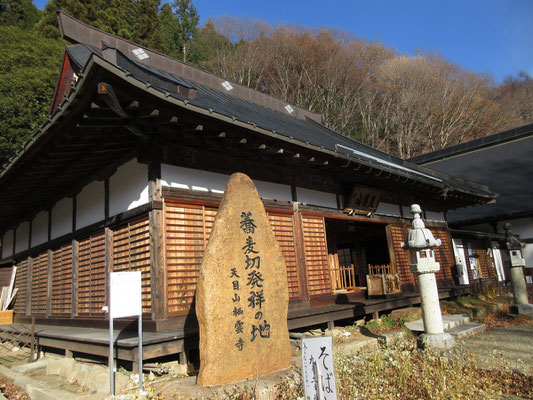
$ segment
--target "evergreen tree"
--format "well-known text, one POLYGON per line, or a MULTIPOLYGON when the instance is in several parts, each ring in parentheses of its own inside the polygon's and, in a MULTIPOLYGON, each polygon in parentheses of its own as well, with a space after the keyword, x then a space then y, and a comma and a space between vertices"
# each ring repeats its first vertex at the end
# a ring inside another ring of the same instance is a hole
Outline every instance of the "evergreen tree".
POLYGON ((216 30, 215 26, 210 17, 205 25, 199 29, 197 33, 190 43, 190 47, 188 53, 188 62, 208 70, 210 66, 209 62, 221 54, 229 53, 234 47, 230 40, 216 30))
POLYGON ((17 26, 25 30, 31 30, 41 17, 42 12, 34 6, 31 0, 0 0, 0 25, 5 26, 17 26))
POLYGON ((0 112, 0 165, 4 164, 16 151, 24 143, 32 136, 47 118, 56 84, 64 51, 63 41, 43 38, 35 33, 25 31, 18 27, 12 26, 1 26, 0 31, 0 45, 3 50, 0 55, 0 112))
POLYGON ((170 6, 166 4, 162 7, 159 17, 165 42, 171 56, 177 58, 187 61, 189 46, 191 41, 196 35, 198 31, 199 16, 194 6, 190 0, 174 0, 170 6))
POLYGON ((57 10, 62 10, 82 22, 156 50, 165 51, 165 45, 161 30, 157 12, 160 2, 159 0, 86 0, 82 1, 74 0, 51 0, 46 6, 42 18, 37 27, 44 36, 50 38, 59 38, 60 34, 57 18, 57 10))
POLYGON ((137 43, 162 52, 166 52, 166 47, 161 28, 160 22, 158 16, 159 0, 136 0, 133 7, 134 13, 131 14, 133 18, 131 22, 132 30, 132 40, 137 43))

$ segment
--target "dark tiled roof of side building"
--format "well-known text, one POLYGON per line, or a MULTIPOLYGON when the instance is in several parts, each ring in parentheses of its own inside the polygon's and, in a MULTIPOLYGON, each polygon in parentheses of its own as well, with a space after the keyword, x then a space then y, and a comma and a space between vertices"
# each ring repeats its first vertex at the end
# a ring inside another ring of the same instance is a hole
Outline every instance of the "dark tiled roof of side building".
POLYGON ((490 135, 449 147, 413 157, 408 160, 413 163, 421 165, 449 157, 469 152, 496 145, 502 144, 509 141, 514 140, 531 135, 533 135, 533 124, 526 125, 490 135))

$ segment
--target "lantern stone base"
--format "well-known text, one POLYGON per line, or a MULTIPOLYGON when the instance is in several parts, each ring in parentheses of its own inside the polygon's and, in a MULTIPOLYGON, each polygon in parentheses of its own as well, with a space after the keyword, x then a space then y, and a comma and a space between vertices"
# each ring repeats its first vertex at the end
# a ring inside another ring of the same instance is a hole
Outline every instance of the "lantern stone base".
POLYGON ((417 344, 419 348, 424 349, 428 348, 432 349, 443 350, 451 349, 455 344, 455 339, 451 335, 447 333, 429 334, 423 334, 419 335, 417 339, 417 344))
POLYGON ((514 304, 510 306, 510 312, 511 314, 521 316, 525 316, 533 318, 533 304, 514 304))

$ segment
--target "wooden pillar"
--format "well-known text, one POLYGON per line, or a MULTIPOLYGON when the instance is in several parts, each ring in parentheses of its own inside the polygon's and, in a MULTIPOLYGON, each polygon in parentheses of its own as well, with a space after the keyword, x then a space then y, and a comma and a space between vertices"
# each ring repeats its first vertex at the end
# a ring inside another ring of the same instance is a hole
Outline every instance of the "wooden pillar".
POLYGON ((109 306, 109 274, 112 270, 113 264, 113 232, 109 227, 105 227, 104 237, 105 244, 104 249, 105 247, 105 257, 104 255, 105 263, 105 305, 109 306))
POLYGON ((72 289, 71 294, 72 292, 72 296, 71 305, 72 303, 71 316, 75 318, 78 314, 78 281, 79 259, 79 242, 76 240, 72 240, 72 289))
POLYGON ((152 320, 162 320, 167 318, 167 287, 164 238, 164 215, 163 210, 157 209, 153 209, 150 213, 150 253, 151 275, 151 290, 152 320))
POLYGON ((307 273, 305 261, 305 251, 303 229, 303 224, 301 212, 297 208, 297 203, 295 203, 295 210, 293 216, 293 227, 296 255, 296 264, 298 272, 300 291, 300 297, 302 301, 309 302, 309 295, 307 281, 307 273))
POLYGON ((27 262, 27 278, 26 297, 25 302, 26 308, 25 312, 26 316, 30 316, 32 313, 31 301, 32 301, 31 295, 32 291, 32 274, 33 266, 32 257, 28 257, 27 262))
POLYGON ((53 266, 53 251, 49 249, 47 251, 48 258, 47 256, 47 280, 46 285, 47 283, 46 308, 46 316, 50 317, 51 313, 52 293, 53 286, 52 288, 53 266))
POLYGON ((151 276, 151 288, 152 320, 163 320, 167 318, 167 282, 165 256, 165 238, 164 207, 161 186, 161 164, 155 161, 148 164, 148 178, 149 198, 152 203, 153 208, 149 215, 150 231, 150 254, 151 276))
POLYGON ((386 228, 386 236, 390 261, 394 273, 398 273, 396 262, 396 259, 394 249, 394 239, 393 237, 391 225, 387 225, 386 228))

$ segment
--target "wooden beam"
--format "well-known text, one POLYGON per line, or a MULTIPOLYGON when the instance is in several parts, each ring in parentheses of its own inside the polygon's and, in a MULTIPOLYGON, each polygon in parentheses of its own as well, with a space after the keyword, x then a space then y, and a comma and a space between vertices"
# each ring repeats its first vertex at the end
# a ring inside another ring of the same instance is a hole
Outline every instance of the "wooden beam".
POLYGON ((130 116, 122 107, 114 90, 110 84, 103 82, 99 82, 97 91, 100 97, 106 104, 110 108, 118 115, 123 118, 130 118, 130 116))
POLYGON ((107 219, 109 218, 110 210, 110 179, 111 178, 107 177, 104 180, 104 218, 107 219))
POLYGON ((161 164, 158 162, 150 162, 148 165, 148 173, 149 195, 149 201, 162 201, 161 180, 161 164))
POLYGON ((25 307, 26 305, 25 314, 27 316, 31 316, 32 287, 33 275, 33 262, 32 257, 28 257, 27 260, 27 279, 26 290, 25 307))

